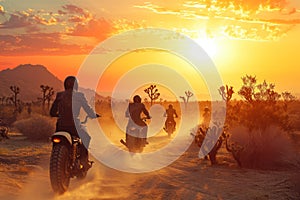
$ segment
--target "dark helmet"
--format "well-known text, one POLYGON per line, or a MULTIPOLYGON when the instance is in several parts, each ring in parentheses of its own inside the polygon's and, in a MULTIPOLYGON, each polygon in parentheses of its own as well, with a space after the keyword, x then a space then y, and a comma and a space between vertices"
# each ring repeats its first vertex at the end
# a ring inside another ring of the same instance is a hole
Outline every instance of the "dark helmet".
POLYGON ((169 107, 171 110, 173 107, 173 105, 169 104, 168 108, 169 107))
POLYGON ((139 95, 135 95, 133 98, 134 103, 141 103, 141 97, 139 95))
POLYGON ((64 84, 65 91, 66 90, 71 90, 69 89, 73 90, 76 90, 77 92, 78 88, 78 82, 75 76, 69 76, 65 79, 64 84))

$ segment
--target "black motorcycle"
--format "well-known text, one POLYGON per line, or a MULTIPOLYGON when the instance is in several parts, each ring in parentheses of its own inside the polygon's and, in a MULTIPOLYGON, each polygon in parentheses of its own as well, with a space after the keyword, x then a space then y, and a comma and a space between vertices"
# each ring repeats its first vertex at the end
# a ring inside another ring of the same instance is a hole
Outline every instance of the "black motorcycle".
MULTIPOLYGON (((67 132, 60 131, 53 134, 51 138, 53 144, 52 151, 50 159, 50 179, 52 188, 55 193, 62 194, 67 190, 70 182, 70 179, 76 177, 82 179, 86 177, 88 169, 85 169, 81 161, 80 148, 82 148, 82 142, 80 138, 72 136, 67 132)), ((88 117, 81 123, 84 124, 87 122, 88 117)), ((92 166, 93 162, 89 162, 90 166, 92 166)))
POLYGON ((171 138, 172 133, 176 130, 176 125, 174 121, 168 120, 165 125, 164 129, 167 133, 169 138, 170 136, 171 138))
MULTIPOLYGON (((137 153, 141 153, 146 145, 148 144, 146 138, 143 138, 142 133, 143 127, 138 126, 133 123, 129 123, 127 126, 126 131, 126 135, 125 142, 122 138, 120 141, 122 144, 126 146, 129 151, 130 152, 137 153)), ((145 121, 149 118, 141 118, 145 121)))

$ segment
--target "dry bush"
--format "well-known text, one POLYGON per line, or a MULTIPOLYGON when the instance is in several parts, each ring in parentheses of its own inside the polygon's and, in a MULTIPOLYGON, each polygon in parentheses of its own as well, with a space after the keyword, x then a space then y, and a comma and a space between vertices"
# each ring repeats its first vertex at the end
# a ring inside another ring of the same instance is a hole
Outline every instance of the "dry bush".
POLYGON ((29 118, 16 121, 13 125, 16 128, 25 136, 29 139, 32 140, 47 141, 50 136, 54 133, 55 129, 55 120, 49 117, 44 116, 40 115, 34 115, 29 118))
POLYGON ((293 145, 288 135, 279 128, 275 126, 268 127, 264 130, 254 130, 250 131, 246 128, 240 126, 235 128, 230 131, 231 135, 229 139, 229 144, 236 144, 241 146, 242 150, 239 154, 239 161, 242 167, 264 169, 274 169, 280 167, 286 167, 297 164, 294 152, 293 145))
POLYGON ((1 125, 10 126, 14 121, 15 123, 17 116, 15 112, 14 114, 14 108, 13 106, 5 105, 0 105, 0 118, 4 124, 1 125))

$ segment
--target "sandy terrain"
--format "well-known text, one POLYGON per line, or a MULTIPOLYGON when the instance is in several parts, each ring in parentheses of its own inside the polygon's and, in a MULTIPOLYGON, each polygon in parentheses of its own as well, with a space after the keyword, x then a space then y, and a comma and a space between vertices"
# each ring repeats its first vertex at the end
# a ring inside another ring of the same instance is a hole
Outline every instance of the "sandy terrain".
MULTIPOLYGON (((121 172, 107 167, 96 161, 94 166, 89 172, 85 180, 80 180, 72 179, 69 190, 63 195, 59 196, 55 196, 52 191, 50 186, 48 169, 51 147, 51 143, 32 143, 20 135, 16 134, 9 140, 1 141, 0 154, 0 177, 2 183, 0 187, 0 199, 7 200, 19 200, 30 199, 34 200, 47 199, 65 200, 72 199, 98 200, 103 199, 255 199, 259 200, 270 199, 300 199, 300 180, 299 169, 295 168, 276 170, 272 171, 268 170, 263 170, 239 169, 230 155, 223 148, 217 158, 220 164, 212 167, 209 162, 198 158, 198 147, 193 144, 177 161, 165 168, 154 172, 139 174, 133 174, 121 172)), ((154 139, 150 145, 148 148, 152 148, 155 144, 154 139)))

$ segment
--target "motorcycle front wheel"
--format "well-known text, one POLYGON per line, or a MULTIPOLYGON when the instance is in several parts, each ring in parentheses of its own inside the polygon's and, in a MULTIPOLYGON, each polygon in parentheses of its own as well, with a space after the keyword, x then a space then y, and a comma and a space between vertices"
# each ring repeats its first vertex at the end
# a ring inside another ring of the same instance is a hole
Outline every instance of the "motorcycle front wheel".
POLYGON ((59 194, 63 194, 68 188, 70 180, 70 166, 69 153, 69 149, 64 145, 57 145, 53 146, 52 152, 50 160, 50 175, 51 185, 53 189, 54 192, 59 194))

